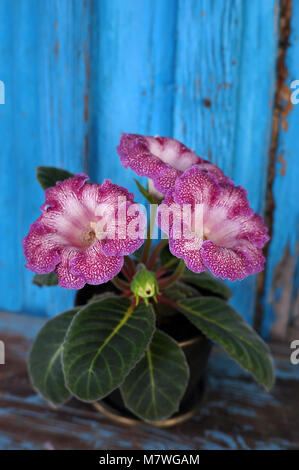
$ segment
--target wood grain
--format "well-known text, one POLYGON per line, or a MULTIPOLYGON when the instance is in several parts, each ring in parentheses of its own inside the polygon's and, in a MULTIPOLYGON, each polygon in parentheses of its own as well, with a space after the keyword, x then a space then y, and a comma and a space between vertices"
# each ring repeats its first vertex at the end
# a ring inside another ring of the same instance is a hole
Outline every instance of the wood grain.
POLYGON ((298 148, 299 106, 291 103, 291 82, 299 77, 299 35, 299 3, 284 0, 284 14, 281 20, 282 40, 281 45, 285 50, 282 61, 278 62, 278 72, 283 80, 278 89, 279 93, 277 99, 280 106, 277 112, 278 139, 276 152, 274 156, 274 177, 272 190, 274 205, 272 233, 272 239, 270 247, 266 273, 264 301, 264 311, 262 331, 265 336, 271 332, 273 337, 284 338, 289 325, 299 326, 299 210, 298 206, 299 194, 299 169, 298 148))
MULTIPOLYGON (((186 2, 181 0, 178 7, 178 32, 176 62, 176 87, 174 117, 174 136, 193 148, 202 156, 211 160, 217 164, 232 178, 247 189, 250 202, 253 208, 262 215, 265 209, 265 187, 267 179, 268 151, 270 145, 273 101, 275 94, 275 78, 278 32, 278 2, 273 0, 262 2, 258 0, 250 1, 237 1, 213 2, 203 0, 186 2)), ((249 322, 253 323, 256 287, 256 276, 252 276, 241 282, 229 283, 233 290, 232 304, 249 322)))
POLYGON ((129 430, 125 427, 111 422, 93 410, 90 406, 73 400, 61 409, 52 409, 33 391, 28 379, 25 360, 32 338, 43 322, 41 319, 11 314, 0 314, 1 339, 6 343, 6 364, 0 366, 0 449, 150 449, 154 450, 171 449, 299 449, 299 413, 298 406, 299 380, 299 366, 290 365, 288 349, 280 347, 276 363, 278 379, 272 393, 268 394, 253 382, 246 372, 242 371, 235 363, 219 352, 215 351, 210 362, 210 389, 207 400, 200 412, 189 422, 167 430, 162 430, 143 425, 129 430))

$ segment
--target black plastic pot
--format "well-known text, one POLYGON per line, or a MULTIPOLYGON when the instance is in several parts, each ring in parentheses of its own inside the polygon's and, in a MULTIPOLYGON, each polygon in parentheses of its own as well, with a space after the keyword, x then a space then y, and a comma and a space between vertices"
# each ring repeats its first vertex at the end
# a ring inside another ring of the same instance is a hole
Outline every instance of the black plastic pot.
MULTIPOLYGON (((152 425, 160 427, 167 427, 172 426, 187 420, 199 409, 205 397, 207 389, 207 364, 212 345, 211 341, 201 334, 182 314, 178 313, 175 315, 162 318, 157 325, 160 329, 176 340, 184 352, 190 369, 190 379, 185 393, 180 405, 179 411, 170 418, 164 421, 151 423, 152 425)), ((119 390, 115 390, 100 402, 94 404, 95 408, 113 420, 128 425, 135 425, 143 423, 125 407, 119 390)), ((92 296, 109 292, 118 293, 117 288, 111 283, 95 286, 88 285, 78 291, 75 300, 75 306, 85 305, 92 296)))

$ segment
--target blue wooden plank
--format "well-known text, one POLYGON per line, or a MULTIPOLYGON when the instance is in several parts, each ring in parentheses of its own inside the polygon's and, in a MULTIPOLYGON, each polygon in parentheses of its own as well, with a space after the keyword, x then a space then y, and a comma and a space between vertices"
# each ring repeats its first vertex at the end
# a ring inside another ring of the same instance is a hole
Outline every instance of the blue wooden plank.
POLYGON ((97 49, 93 53, 93 62, 97 68, 97 79, 93 81, 91 93, 93 98, 94 108, 92 112, 95 119, 91 132, 91 149, 93 156, 90 167, 91 174, 101 180, 106 177, 135 191, 136 187, 132 179, 134 173, 122 168, 115 149, 118 143, 121 132, 148 134, 171 135, 172 130, 173 82, 176 17, 176 0, 145 0, 141 1, 103 0, 96 4, 94 34, 93 42, 97 49))
MULTIPOLYGON (((199 155, 210 159, 220 167, 239 184, 243 185, 248 191, 252 207, 262 215, 264 208, 265 186, 267 176, 266 172, 271 134, 271 115, 275 90, 275 73, 277 46, 278 2, 274 0, 263 2, 258 0, 242 1, 211 2, 207 0, 195 0, 188 2, 180 0, 178 9, 178 30, 176 64, 176 87, 174 121, 174 136, 196 150, 199 155)), ((249 322, 253 321, 256 285, 256 277, 251 277, 244 281, 233 283, 233 296, 232 303, 249 322)))
POLYGON ((22 253, 22 239, 28 230, 29 226, 39 215, 39 207, 43 200, 43 195, 35 178, 35 167, 40 164, 52 165, 65 167, 74 172, 84 170, 87 158, 84 154, 84 142, 88 127, 86 112, 88 85, 88 62, 90 7, 90 2, 62 2, 58 0, 35 1, 5 0, 0 4, 0 20, 1 54, 0 61, 1 79, 6 83, 6 104, 1 107, 1 173, 5 203, 0 206, 1 228, 0 278, 2 293, 0 303, 2 308, 22 311, 44 315, 52 315, 70 306, 73 301, 73 292, 57 288, 48 289, 39 289, 31 284, 32 274, 24 268, 25 260, 22 253))
POLYGON ((1 304, 8 307, 14 305, 14 310, 19 310, 21 301, 19 277, 20 271, 18 268, 18 248, 16 240, 18 236, 17 205, 17 184, 23 182, 18 179, 18 171, 17 173, 18 162, 14 155, 13 146, 13 142, 11 135, 12 130, 11 125, 15 112, 14 104, 16 99, 14 92, 13 73, 13 60, 10 48, 13 42, 13 20, 11 6, 11 2, 7 1, 0 2, 0 75, 5 85, 6 97, 6 104, 0 106, 0 128, 1 132, 0 163, 0 177, 1 197, 0 212, 1 216, 0 233, 0 268, 1 304))
POLYGON ((38 215, 43 196, 34 178, 35 166, 39 164, 60 166, 74 172, 88 169, 93 180, 101 180, 108 177, 135 190, 131 175, 122 169, 115 149, 121 131, 170 135, 172 119, 174 51, 176 9, 173 1, 158 2, 88 1, 30 0, 28 2, 1 2, 1 70, 6 71, 1 78, 7 83, 7 105, 1 109, 1 133, 4 144, 1 149, 1 174, 4 179, 5 203, 1 207, 2 230, 1 269, 1 285, 4 292, 0 304, 2 308, 46 315, 50 315, 71 306, 74 293, 59 288, 41 289, 31 285, 32 274, 24 269, 21 241, 31 223, 38 215), (16 177, 18 182, 17 196, 14 184, 16 177), (13 207, 16 214, 15 219, 10 215, 13 207))
POLYGON ((275 178, 273 186, 273 192, 275 203, 275 207, 273 223, 273 234, 269 252, 268 267, 265 287, 263 332, 268 335, 271 330, 275 337, 284 337, 287 327, 291 322, 299 327, 299 280, 298 276, 299 256, 299 211, 298 207, 299 193, 298 129, 299 125, 299 104, 290 105, 291 82, 299 78, 299 2, 292 2, 291 33, 289 40, 290 45, 287 51, 286 59, 287 79, 285 83, 284 97, 287 101, 283 103, 285 111, 281 124, 275 166, 275 178))

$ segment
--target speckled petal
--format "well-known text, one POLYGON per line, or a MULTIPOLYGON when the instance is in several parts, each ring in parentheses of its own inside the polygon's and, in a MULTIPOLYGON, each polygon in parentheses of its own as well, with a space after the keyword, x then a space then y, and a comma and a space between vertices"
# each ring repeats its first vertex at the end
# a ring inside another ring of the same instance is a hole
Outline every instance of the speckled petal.
MULTIPOLYGON (((126 217, 118 212, 116 215, 120 217, 120 222, 116 226, 115 230, 113 230, 114 237, 104 239, 102 245, 102 252, 108 256, 121 256, 132 254, 141 247, 144 242, 146 226, 146 217, 144 213, 140 211, 140 207, 139 204, 133 204, 127 203, 123 205, 123 209, 126 210, 126 217)), ((120 212, 123 210, 120 206, 120 212)))
POLYGON ((169 248, 171 253, 176 257, 184 259, 185 263, 188 268, 194 272, 199 273, 206 270, 206 268, 203 262, 201 255, 201 248, 203 240, 197 237, 193 237, 187 226, 182 224, 181 230, 182 236, 179 238, 174 237, 175 227, 171 229, 171 235, 169 241, 169 248), (189 234, 189 238, 187 238, 189 234))
POLYGON ((194 166, 187 170, 176 181, 173 196, 175 201, 180 204, 191 204, 192 206, 203 202, 207 205, 213 204, 217 197, 221 194, 221 190, 219 186, 212 177, 205 172, 201 171, 198 166, 194 166))
POLYGON ((230 219, 240 215, 244 215, 248 218, 254 214, 253 210, 250 207, 249 202, 247 198, 247 192, 240 186, 235 186, 226 183, 218 184, 221 189, 221 196, 215 202, 214 207, 220 207, 225 209, 227 217, 230 219))
POLYGON ((64 248, 61 253, 61 259, 60 263, 56 267, 55 271, 58 277, 58 285, 61 287, 71 289, 81 289, 86 283, 83 276, 77 276, 72 273, 70 267, 70 263, 73 258, 78 255, 79 251, 71 248, 64 248))
POLYGON ((123 257, 119 256, 106 256, 102 250, 102 242, 99 241, 84 251, 82 251, 74 258, 70 261, 71 271, 74 275, 84 278, 87 283, 96 285, 107 282, 119 273, 123 265, 123 257))
POLYGON ((131 168, 137 174, 141 176, 146 176, 152 180, 155 187, 160 193, 165 194, 173 185, 177 177, 181 175, 183 171, 195 164, 200 163, 204 161, 184 145, 175 139, 164 137, 152 137, 133 134, 122 134, 120 144, 117 148, 122 164, 126 168, 131 168))
POLYGON ((234 183, 230 178, 226 176, 218 166, 204 159, 203 163, 200 163, 197 165, 200 170, 203 171, 207 172, 211 177, 219 183, 227 183, 231 185, 234 185, 234 183))
POLYGON ((48 207, 59 209, 68 209, 73 202, 78 200, 78 193, 84 184, 87 179, 88 181, 88 176, 82 173, 80 173, 71 178, 69 178, 61 182, 57 182, 55 186, 46 189, 45 194, 45 203, 41 207, 41 211, 47 210, 48 207))
POLYGON ((212 241, 209 240, 204 242, 201 251, 202 259, 206 267, 217 277, 223 279, 227 279, 231 281, 242 280, 248 275, 248 256, 242 251, 235 249, 227 248, 215 245, 212 241))
POLYGON ((41 223, 39 218, 37 221, 31 224, 29 234, 24 238, 23 242, 24 252, 27 262, 26 268, 40 274, 52 272, 60 260, 60 247, 57 243, 55 233, 52 232, 41 223))
POLYGON ((244 253, 247 257, 248 261, 247 268, 248 275, 251 274, 256 274, 260 272, 264 269, 265 259, 262 252, 261 248, 246 240, 241 240, 238 244, 238 251, 244 253))
POLYGON ((260 248, 261 248, 268 242, 270 238, 268 234, 268 228, 264 224, 264 220, 260 215, 253 213, 253 215, 249 218, 242 216, 237 219, 240 227, 237 235, 237 239, 246 239, 253 243, 260 248))

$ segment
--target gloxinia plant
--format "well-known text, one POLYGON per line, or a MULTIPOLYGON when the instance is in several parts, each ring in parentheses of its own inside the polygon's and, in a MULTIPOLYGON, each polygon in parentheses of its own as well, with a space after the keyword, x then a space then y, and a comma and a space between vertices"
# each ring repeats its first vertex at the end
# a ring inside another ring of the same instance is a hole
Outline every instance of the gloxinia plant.
POLYGON ((165 420, 179 411, 183 412, 196 397, 196 389, 202 386, 204 361, 202 343, 206 344, 205 353, 209 351, 211 342, 217 343, 261 384, 269 391, 274 381, 274 372, 269 348, 257 334, 228 303, 231 290, 218 278, 236 281, 263 270, 265 260, 261 250, 269 238, 262 218, 251 209, 244 189, 234 184, 217 166, 199 157, 180 142, 169 138, 123 134, 117 149, 123 166, 149 179, 146 188, 137 181, 138 189, 151 205, 150 224, 147 220, 146 207, 134 201, 134 194, 106 179, 102 184, 90 183, 84 174, 73 175, 67 171, 49 167, 38 167, 37 178, 45 192, 45 201, 41 207, 41 214, 33 224, 24 240, 24 252, 27 262, 26 267, 36 273, 33 281, 40 286, 58 286, 77 290, 75 307, 49 320, 41 330, 31 350, 29 368, 32 383, 41 395, 54 406, 62 405, 73 396, 85 402, 117 403, 118 411, 126 409, 134 416, 148 422, 165 420), (161 239, 152 244, 154 216, 162 234, 161 239), (198 342, 201 348, 190 353, 188 347, 198 342))

